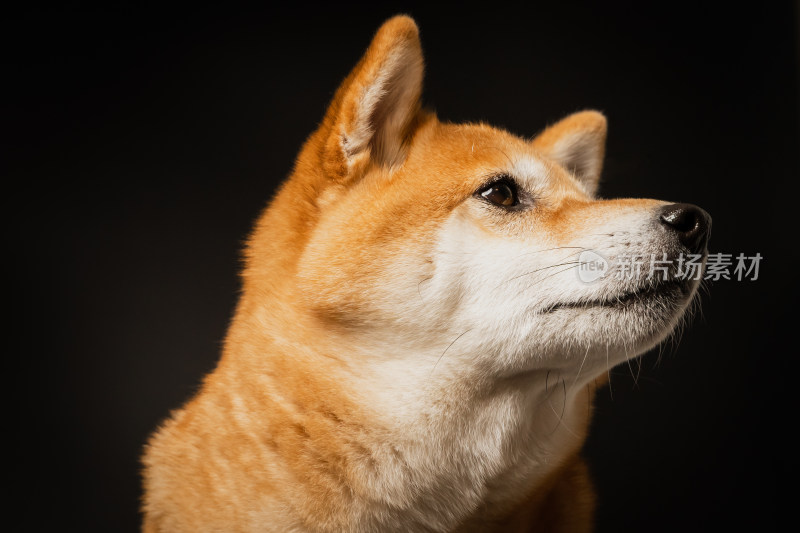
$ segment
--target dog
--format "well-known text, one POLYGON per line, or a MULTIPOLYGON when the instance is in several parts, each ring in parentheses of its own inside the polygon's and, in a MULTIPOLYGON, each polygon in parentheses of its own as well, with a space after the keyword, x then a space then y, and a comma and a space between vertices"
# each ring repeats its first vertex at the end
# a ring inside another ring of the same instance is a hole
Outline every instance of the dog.
POLYGON ((304 144, 291 174, 259 219, 246 245, 242 293, 217 366, 205 379, 198 394, 157 429, 144 452, 143 532, 154 532, 591 531, 595 495, 580 450, 588 432, 594 393, 605 381, 609 369, 654 347, 672 333, 694 298, 699 281, 681 275, 677 257, 691 253, 705 261, 710 225, 710 216, 697 206, 645 199, 597 199, 596 194, 604 157, 607 122, 599 111, 581 111, 566 117, 528 141, 486 124, 450 124, 420 106, 424 61, 416 24, 408 16, 396 16, 381 26, 363 57, 338 89, 319 127, 304 144), (659 276, 609 274, 588 281, 580 276, 587 251, 603 266, 622 264, 625 257, 656 257, 670 263, 659 276))

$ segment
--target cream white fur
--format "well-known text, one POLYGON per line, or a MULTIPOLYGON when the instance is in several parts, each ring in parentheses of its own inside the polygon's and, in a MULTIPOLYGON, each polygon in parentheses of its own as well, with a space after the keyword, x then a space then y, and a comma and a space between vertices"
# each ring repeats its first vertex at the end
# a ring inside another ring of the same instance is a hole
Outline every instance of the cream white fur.
MULTIPOLYGON (((361 474, 366 494, 382 494, 382 514, 364 513, 365 529, 386 527, 398 516, 416 516, 419 531, 448 531, 480 506, 503 501, 525 494, 558 466, 553 459, 580 445, 572 422, 586 414, 587 403, 576 399, 586 384, 612 367, 653 347, 673 329, 689 301, 643 313, 601 307, 548 310, 552 305, 614 297, 647 283, 643 278, 618 280, 612 275, 587 285, 579 279, 574 263, 580 251, 591 248, 613 262, 626 255, 660 253, 674 245, 657 223, 657 206, 622 208, 599 218, 569 242, 556 243, 550 235, 530 232, 525 239, 496 237, 486 232, 476 220, 486 203, 472 197, 456 208, 438 231, 431 249, 432 265, 415 255, 387 254, 386 273, 378 287, 368 288, 377 315, 394 318, 372 323, 366 332, 352 331, 335 341, 360 364, 353 371, 365 403, 373 406, 376 424, 387 429, 391 446, 371 453, 382 459, 380 469, 365 465, 361 474)), ((552 164, 529 153, 512 159, 509 167, 495 171, 512 175, 541 201, 565 191, 553 189, 552 164)), ((575 181, 573 195, 582 186, 575 181)))

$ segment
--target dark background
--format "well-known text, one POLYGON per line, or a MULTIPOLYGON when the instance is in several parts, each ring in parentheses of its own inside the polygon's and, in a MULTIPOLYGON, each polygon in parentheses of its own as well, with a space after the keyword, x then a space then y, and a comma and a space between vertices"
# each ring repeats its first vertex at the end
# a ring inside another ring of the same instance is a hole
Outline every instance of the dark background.
POLYGON ((567 113, 589 107, 605 111, 611 123, 603 196, 639 196, 697 203, 714 216, 711 251, 764 256, 758 281, 716 281, 703 298, 703 309, 677 345, 644 356, 638 381, 626 366, 615 369, 611 389, 599 392, 597 417, 586 449, 599 491, 598 531, 703 531, 711 528, 776 530, 779 516, 794 507, 796 479, 796 387, 798 125, 798 6, 789 2, 717 5, 662 3, 662 9, 596 3, 558 7, 532 1, 523 7, 491 2, 430 7, 401 2, 391 7, 296 5, 246 9, 127 5, 102 11, 80 6, 18 10, 3 16, 4 87, 11 90, 2 100, 8 310, 13 309, 4 376, 6 396, 7 490, 28 530, 134 531, 138 527, 139 453, 148 434, 167 413, 187 399, 214 364, 237 297, 240 245, 263 205, 290 170, 301 143, 319 121, 338 83, 356 62, 382 20, 403 11, 417 18, 427 59, 425 102, 445 121, 482 120, 528 137, 567 113))

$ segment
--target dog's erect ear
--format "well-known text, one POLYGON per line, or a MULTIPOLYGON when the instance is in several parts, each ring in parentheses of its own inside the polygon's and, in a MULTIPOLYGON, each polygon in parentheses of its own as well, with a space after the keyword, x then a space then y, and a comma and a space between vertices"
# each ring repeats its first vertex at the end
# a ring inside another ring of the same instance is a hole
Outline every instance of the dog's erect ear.
POLYGON ((570 115, 548 128, 536 137, 533 141, 534 146, 544 154, 570 171, 581 182, 588 194, 593 196, 596 192, 602 168, 605 149, 605 143, 607 128, 607 122, 605 116, 596 111, 584 111, 570 115))
POLYGON ((390 166, 401 163, 404 159, 405 143, 411 133, 420 108, 423 71, 423 58, 416 23, 408 16, 397 16, 390 19, 381 26, 365 54, 337 91, 325 118, 325 122, 330 126, 326 147, 326 156, 343 163, 345 173, 359 158, 368 157, 376 164, 390 166))

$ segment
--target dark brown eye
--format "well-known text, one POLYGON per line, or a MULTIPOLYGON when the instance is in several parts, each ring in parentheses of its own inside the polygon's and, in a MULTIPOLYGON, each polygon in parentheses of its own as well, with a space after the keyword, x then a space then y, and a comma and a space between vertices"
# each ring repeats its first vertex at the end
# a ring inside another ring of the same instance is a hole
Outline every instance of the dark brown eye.
POLYGON ((487 185, 477 191, 477 193, 480 197, 497 206, 504 207, 511 207, 515 206, 519 203, 516 186, 511 180, 503 178, 487 185))

